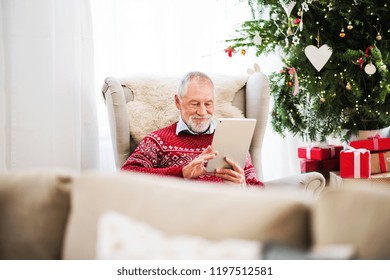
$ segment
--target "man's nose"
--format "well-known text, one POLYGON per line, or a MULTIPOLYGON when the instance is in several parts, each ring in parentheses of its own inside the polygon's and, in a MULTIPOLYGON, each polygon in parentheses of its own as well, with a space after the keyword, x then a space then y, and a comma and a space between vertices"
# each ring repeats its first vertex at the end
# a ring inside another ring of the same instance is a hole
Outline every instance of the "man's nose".
POLYGON ((205 104, 200 104, 198 108, 197 114, 199 115, 203 115, 202 116, 207 114, 207 110, 205 104))

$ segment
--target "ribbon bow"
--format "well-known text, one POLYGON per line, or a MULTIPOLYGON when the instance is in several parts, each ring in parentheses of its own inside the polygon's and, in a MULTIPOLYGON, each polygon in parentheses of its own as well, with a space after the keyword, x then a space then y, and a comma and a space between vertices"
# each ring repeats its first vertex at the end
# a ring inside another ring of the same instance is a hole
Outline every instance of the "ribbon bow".
POLYGON ((232 46, 228 46, 224 51, 226 52, 224 53, 227 53, 229 57, 232 57, 232 55, 235 51, 235 50, 232 46))
POLYGON ((369 53, 370 49, 373 49, 374 48, 373 44, 372 46, 367 47, 365 51, 365 55, 367 59, 369 57, 369 53))
POLYGON ((361 70, 364 62, 362 57, 360 57, 357 62, 360 66, 361 70))
POLYGON ((376 134, 373 136, 368 137, 368 139, 381 138, 380 134, 376 133, 378 134, 376 134))
POLYGON ((380 138, 382 137, 378 134, 373 135, 375 136, 368 137, 368 139, 372 139, 373 141, 374 150, 379 150, 379 138, 380 138))

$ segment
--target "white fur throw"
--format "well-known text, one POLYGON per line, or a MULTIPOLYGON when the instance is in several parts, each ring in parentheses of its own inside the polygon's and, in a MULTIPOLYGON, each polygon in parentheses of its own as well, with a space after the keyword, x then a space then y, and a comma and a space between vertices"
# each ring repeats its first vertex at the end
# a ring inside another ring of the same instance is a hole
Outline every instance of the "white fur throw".
MULTIPOLYGON (((132 137, 138 143, 147 135, 156 130, 169 125, 177 121, 179 117, 179 112, 176 107, 174 101, 174 96, 177 92, 178 84, 180 79, 176 77, 139 76, 135 76, 130 79, 128 78, 123 80, 126 86, 131 89, 134 95, 134 100, 127 103, 130 131, 132 137)), ((216 89, 215 112, 215 118, 224 117, 244 117, 243 111, 231 104, 237 92, 246 84, 247 76, 211 76, 216 89)))

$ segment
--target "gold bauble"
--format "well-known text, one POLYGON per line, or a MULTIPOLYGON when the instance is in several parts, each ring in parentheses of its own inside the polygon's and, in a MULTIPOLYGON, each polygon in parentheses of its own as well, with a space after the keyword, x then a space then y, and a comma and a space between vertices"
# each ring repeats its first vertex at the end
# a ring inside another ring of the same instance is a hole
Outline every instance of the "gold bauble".
POLYGON ((376 40, 379 41, 383 38, 382 37, 380 33, 378 31, 377 37, 376 35, 376 40))
POLYGON ((351 22, 350 21, 347 27, 348 30, 352 30, 353 28, 353 26, 351 22))
POLYGON ((348 91, 352 89, 352 86, 349 81, 348 83, 347 81, 346 88, 348 91))
POLYGON ((241 54, 244 55, 246 54, 246 50, 245 49, 241 49, 241 54))
POLYGON ((342 28, 339 35, 341 38, 344 38, 346 35, 344 31, 344 28, 342 28))
POLYGON ((323 104, 326 100, 324 97, 321 97, 320 100, 323 104))

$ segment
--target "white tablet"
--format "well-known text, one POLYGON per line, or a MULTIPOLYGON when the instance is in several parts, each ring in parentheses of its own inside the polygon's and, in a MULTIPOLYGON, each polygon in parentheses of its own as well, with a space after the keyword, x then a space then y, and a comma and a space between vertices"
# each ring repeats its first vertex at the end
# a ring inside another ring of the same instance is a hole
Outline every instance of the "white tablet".
POLYGON ((214 159, 209 161, 207 165, 207 172, 214 172, 216 168, 231 168, 231 166, 226 162, 224 158, 227 157, 238 164, 242 168, 244 168, 246 157, 249 150, 250 146, 256 123, 256 119, 234 118, 222 118, 218 119, 212 143, 212 147, 213 151, 218 151, 218 155, 214 159))

